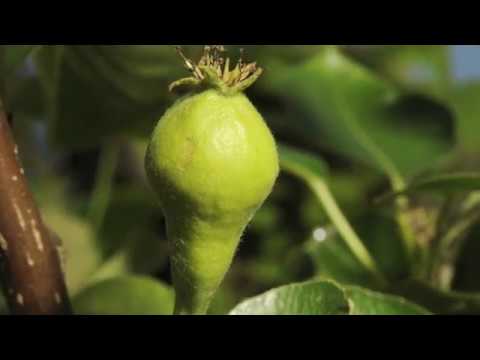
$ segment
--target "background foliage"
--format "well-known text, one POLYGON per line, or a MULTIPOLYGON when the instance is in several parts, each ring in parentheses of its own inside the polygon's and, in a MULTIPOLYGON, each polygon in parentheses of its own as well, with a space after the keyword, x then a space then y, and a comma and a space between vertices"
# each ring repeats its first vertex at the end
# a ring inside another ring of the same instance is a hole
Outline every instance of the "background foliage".
MULTIPOLYGON (((211 314, 386 314, 479 313, 480 309, 480 249, 478 220, 480 216, 480 141, 480 81, 459 81, 453 74, 450 46, 348 46, 246 45, 228 47, 234 58, 242 46, 249 59, 255 59, 267 70, 261 79, 247 94, 264 116, 280 145, 283 171, 273 193, 244 236, 234 264, 211 309, 211 314)), ((64 241, 67 283, 78 313, 113 314, 169 314, 173 303, 163 217, 144 175, 143 159, 148 138, 156 122, 176 98, 168 92, 168 84, 186 74, 173 48, 167 45, 59 46, 3 46, 0 53, 1 92, 6 105, 15 115, 14 129, 32 188, 50 228, 64 241)), ((187 54, 195 59, 202 49, 200 45, 183 46, 187 54)))

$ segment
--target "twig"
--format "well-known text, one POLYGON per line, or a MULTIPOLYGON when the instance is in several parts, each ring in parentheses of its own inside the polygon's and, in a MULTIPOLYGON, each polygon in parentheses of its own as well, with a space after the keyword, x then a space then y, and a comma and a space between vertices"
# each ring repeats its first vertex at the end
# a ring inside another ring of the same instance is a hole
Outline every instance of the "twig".
POLYGON ((0 261, 2 273, 2 283, 11 313, 17 315, 62 315, 71 313, 71 308, 63 275, 58 250, 50 234, 42 220, 32 194, 29 189, 18 155, 18 148, 14 140, 5 112, 0 107, 0 261))

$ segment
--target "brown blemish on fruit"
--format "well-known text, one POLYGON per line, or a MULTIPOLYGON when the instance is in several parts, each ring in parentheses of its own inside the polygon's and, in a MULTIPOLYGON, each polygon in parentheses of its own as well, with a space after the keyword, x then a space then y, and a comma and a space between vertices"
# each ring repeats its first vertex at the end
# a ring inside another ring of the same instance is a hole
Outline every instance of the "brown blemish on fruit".
POLYGON ((185 142, 184 149, 180 163, 179 161, 179 166, 182 171, 188 168, 192 162, 196 145, 195 146, 195 142, 191 138, 187 138, 185 142))

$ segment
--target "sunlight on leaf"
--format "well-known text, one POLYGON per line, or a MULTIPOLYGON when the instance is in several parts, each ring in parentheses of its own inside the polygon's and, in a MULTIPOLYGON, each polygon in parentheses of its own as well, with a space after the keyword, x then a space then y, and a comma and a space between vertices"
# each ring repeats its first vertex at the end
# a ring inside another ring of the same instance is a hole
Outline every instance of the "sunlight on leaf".
POLYGON ((344 287, 336 283, 325 281, 314 281, 290 285, 278 288, 243 302, 230 312, 230 315, 428 315, 432 313, 398 296, 386 295, 357 287, 348 286, 344 287))

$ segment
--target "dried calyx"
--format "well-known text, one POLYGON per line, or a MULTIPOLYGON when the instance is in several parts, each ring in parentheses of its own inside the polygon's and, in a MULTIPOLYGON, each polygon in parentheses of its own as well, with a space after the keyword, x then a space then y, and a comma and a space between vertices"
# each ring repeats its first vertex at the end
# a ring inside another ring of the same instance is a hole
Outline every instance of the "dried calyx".
POLYGON ((194 87, 203 86, 215 88, 224 94, 229 95, 244 91, 254 83, 263 74, 263 69, 259 68, 255 62, 251 63, 244 62, 243 57, 243 51, 241 51, 241 55, 235 67, 231 70, 231 61, 229 57, 225 56, 226 52, 224 46, 219 45, 205 46, 201 59, 196 63, 185 56, 180 46, 176 47, 177 51, 182 58, 187 69, 192 73, 191 77, 186 78, 176 81, 170 85, 170 92, 179 87, 194 87))

